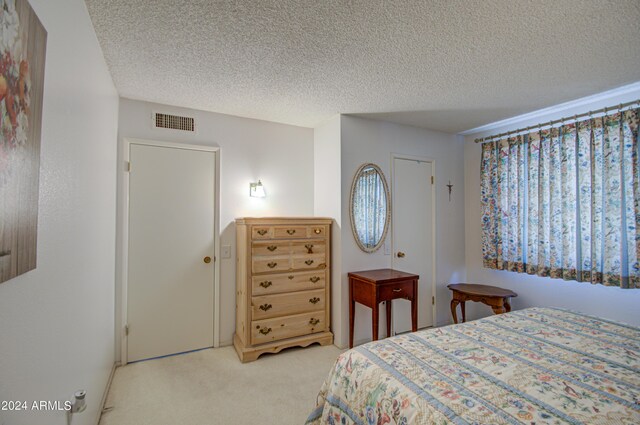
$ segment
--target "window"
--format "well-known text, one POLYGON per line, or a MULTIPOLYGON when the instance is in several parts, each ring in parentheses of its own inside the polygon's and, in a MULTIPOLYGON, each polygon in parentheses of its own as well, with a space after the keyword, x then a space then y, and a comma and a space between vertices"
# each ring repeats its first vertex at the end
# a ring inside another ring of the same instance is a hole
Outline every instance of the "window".
POLYGON ((640 108, 603 117, 590 119, 570 124, 486 143, 482 147, 481 182, 482 236, 483 263, 484 267, 629 288, 640 288, 640 167, 638 147, 638 127, 640 108))

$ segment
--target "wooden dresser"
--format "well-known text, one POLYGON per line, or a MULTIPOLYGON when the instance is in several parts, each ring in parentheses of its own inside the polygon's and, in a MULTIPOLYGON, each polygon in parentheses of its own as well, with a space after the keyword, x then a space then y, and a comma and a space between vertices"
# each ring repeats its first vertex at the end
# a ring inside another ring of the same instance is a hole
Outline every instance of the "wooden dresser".
POLYGON ((333 335, 330 330, 330 251, 331 219, 321 218, 240 218, 236 220, 237 254, 236 332, 234 336, 234 346, 242 362, 256 360, 262 353, 276 353, 285 348, 295 346, 307 346, 316 342, 325 345, 333 343, 333 335))

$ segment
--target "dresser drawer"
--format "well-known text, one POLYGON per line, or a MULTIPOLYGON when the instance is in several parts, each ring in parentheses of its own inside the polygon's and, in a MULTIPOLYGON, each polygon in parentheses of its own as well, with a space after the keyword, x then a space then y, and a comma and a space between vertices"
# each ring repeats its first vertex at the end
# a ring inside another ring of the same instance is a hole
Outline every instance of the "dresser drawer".
POLYGON ((256 240, 265 239, 272 239, 274 236, 274 231, 272 226, 263 226, 255 225, 257 226, 252 226, 251 231, 251 235, 252 239, 256 240))
POLYGON ((313 226, 308 226, 308 236, 311 238, 318 238, 328 236, 327 234, 328 230, 328 226, 320 225, 314 225, 316 226, 311 225, 313 226))
POLYGON ((287 241, 261 241, 259 242, 253 242, 251 250, 253 256, 262 256, 287 255, 291 253, 291 243, 287 241))
POLYGON ((325 321, 325 312, 323 310, 308 313, 255 321, 251 321, 251 344, 260 344, 284 339, 312 333, 324 331, 326 326, 325 321))
POLYGON ((316 255, 314 254, 312 255, 296 256, 292 258, 292 268, 296 270, 315 269, 322 269, 326 268, 326 260, 325 255, 316 255))
POLYGON ((324 240, 309 240, 305 241, 300 241, 292 242, 290 250, 293 255, 300 256, 310 255, 317 254, 324 254, 326 251, 326 244, 324 240))
POLYGON ((385 300, 400 299, 413 299, 413 284, 411 281, 395 284, 387 285, 380 287, 379 292, 379 297, 378 297, 381 301, 385 300))
POLYGON ((273 230, 274 238, 279 239, 290 239, 307 238, 307 226, 299 226, 293 225, 291 226, 274 226, 273 230))
POLYGON ((291 260, 290 256, 273 256, 269 257, 265 256, 266 257, 255 257, 252 261, 252 272, 257 273, 276 272, 287 271, 291 269, 291 260))
POLYGON ((289 315, 324 309, 325 305, 325 289, 305 291, 271 295, 257 296, 252 297, 251 306, 253 319, 263 319, 272 317, 289 315))
POLYGON ((325 288, 325 271, 321 271, 315 272, 300 272, 252 277, 252 295, 255 296, 272 294, 285 292, 289 292, 325 288))

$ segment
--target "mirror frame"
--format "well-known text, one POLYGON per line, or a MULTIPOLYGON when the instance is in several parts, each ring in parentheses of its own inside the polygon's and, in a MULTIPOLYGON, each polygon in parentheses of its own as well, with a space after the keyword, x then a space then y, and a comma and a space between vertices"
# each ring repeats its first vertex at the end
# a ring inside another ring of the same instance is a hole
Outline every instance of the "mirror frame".
POLYGON ((359 248, 366 253, 372 253, 377 251, 384 243, 390 226, 391 218, 391 200, 389 188, 384 174, 379 166, 373 163, 365 163, 358 168, 353 178, 349 200, 349 211, 352 234, 359 248), (353 213, 353 204, 356 184, 360 175, 364 169, 369 167, 374 168, 380 177, 384 188, 386 199, 386 215, 384 228, 380 239, 376 245, 370 248, 364 245, 358 236, 355 225, 355 221, 353 213))

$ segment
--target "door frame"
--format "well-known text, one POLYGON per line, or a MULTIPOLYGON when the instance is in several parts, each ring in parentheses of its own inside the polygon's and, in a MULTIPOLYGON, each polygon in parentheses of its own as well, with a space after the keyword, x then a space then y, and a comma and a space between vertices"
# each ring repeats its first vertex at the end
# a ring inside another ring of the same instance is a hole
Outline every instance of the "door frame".
POLYGON ((219 251, 220 239, 219 225, 220 209, 219 201, 220 185, 220 147, 160 141, 124 137, 122 145, 123 149, 122 156, 123 160, 118 167, 122 177, 120 187, 122 204, 120 208, 121 218, 121 228, 119 234, 121 242, 119 245, 121 254, 119 259, 121 265, 119 272, 120 284, 118 285, 119 293, 116 297, 116 313, 119 309, 120 314, 116 315, 115 339, 120 341, 120 364, 124 365, 128 364, 128 342, 125 328, 127 324, 128 268, 129 222, 129 189, 130 179, 128 167, 130 159, 130 145, 140 145, 213 152, 215 168, 214 173, 215 178, 214 187, 214 254, 214 282, 213 327, 213 347, 217 348, 220 344, 220 259, 219 251))
MULTIPOLYGON (((396 159, 417 161, 421 162, 430 163, 432 168, 432 178, 435 180, 436 170, 436 166, 435 159, 429 157, 395 153, 391 153, 391 167, 392 195, 392 221, 391 244, 392 248, 391 255, 391 264, 393 269, 395 261, 396 244, 395 235, 395 215, 393 212, 397 207, 395 198, 396 194, 395 161, 396 159)), ((432 260, 431 293, 434 301, 432 305, 432 326, 436 327, 436 309, 438 300, 436 294, 436 266, 436 260, 437 256, 436 245, 437 236, 436 217, 436 198, 435 181, 432 187, 431 199, 432 231, 432 260)), ((392 328, 392 334, 395 334, 394 330, 392 328)))

